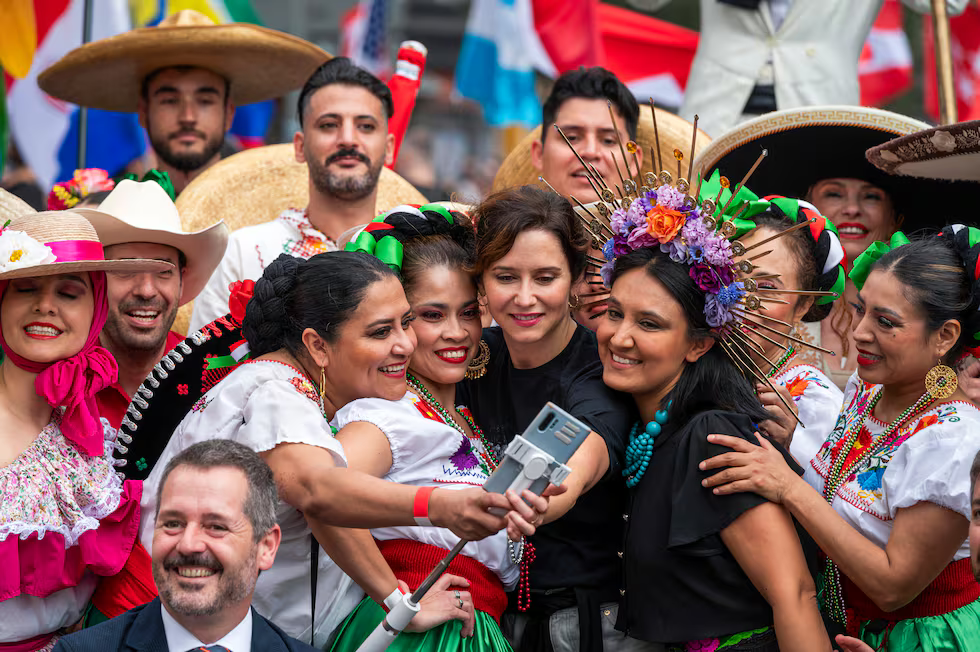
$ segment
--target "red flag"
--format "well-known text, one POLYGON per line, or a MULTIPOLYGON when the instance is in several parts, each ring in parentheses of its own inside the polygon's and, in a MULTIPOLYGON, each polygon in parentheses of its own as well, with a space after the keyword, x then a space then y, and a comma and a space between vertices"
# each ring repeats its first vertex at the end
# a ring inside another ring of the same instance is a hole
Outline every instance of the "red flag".
POLYGON ((881 106, 909 89, 912 83, 913 71, 913 59, 907 36, 904 31, 901 3, 897 0, 885 0, 874 23, 861 55, 859 66, 859 77, 862 106, 881 106))
MULTIPOLYGON (((954 84, 957 100, 958 120, 980 119, 980 3, 972 3, 960 16, 951 17, 950 21, 954 84)), ((934 120, 938 120, 939 116, 933 29, 931 17, 927 16, 923 21, 924 57, 925 75, 924 86, 925 110, 934 120)))
POLYGON ((605 66, 613 72, 642 100, 652 97, 657 102, 672 106, 680 106, 692 62, 697 48, 698 33, 688 29, 633 11, 610 5, 599 4, 599 23, 605 55, 605 66))
POLYGON ((532 0, 534 26, 543 47, 553 64, 554 74, 560 74, 581 66, 590 67, 602 64, 603 59, 601 38, 597 18, 601 5, 595 0, 532 0))

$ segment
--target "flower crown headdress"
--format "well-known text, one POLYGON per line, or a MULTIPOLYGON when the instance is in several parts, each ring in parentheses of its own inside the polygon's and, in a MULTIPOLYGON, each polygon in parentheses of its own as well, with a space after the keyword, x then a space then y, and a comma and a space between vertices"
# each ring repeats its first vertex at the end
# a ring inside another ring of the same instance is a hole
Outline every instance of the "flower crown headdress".
MULTIPOLYGON (((683 153, 675 148, 676 179, 655 154, 660 149, 655 111, 653 116, 656 147, 650 150, 657 174, 648 171, 642 179, 632 177, 627 152, 631 155, 638 176, 640 168, 636 142, 623 143, 616 128, 611 104, 607 102, 619 145, 625 175, 614 152, 612 157, 620 183, 610 185, 595 168, 581 158, 557 124, 553 126, 579 160, 598 199, 592 210, 575 197, 570 198, 584 213, 577 212, 591 238, 593 248, 602 251, 604 258, 588 257, 587 279, 591 285, 609 287, 614 261, 628 252, 645 247, 658 247, 674 261, 688 265, 690 277, 705 294, 704 316, 726 354, 743 373, 774 389, 766 373, 752 357, 752 353, 773 367, 749 332, 788 351, 789 347, 776 337, 831 354, 835 354, 787 334, 791 325, 758 312, 768 303, 789 303, 772 295, 776 294, 811 295, 822 301, 837 299, 839 291, 808 291, 758 287, 757 279, 748 277, 757 267, 755 262, 773 250, 753 251, 800 228, 813 227, 819 216, 808 216, 774 235, 747 248, 735 239, 755 227, 747 219, 770 208, 770 201, 760 199, 744 185, 767 155, 765 149, 733 190, 728 179, 715 170, 708 181, 700 171, 697 189, 692 193, 693 158, 688 164, 686 178, 682 173, 683 153)), ((694 117, 691 153, 695 151, 698 116, 694 117)), ((823 220, 820 229, 830 222, 823 220)))

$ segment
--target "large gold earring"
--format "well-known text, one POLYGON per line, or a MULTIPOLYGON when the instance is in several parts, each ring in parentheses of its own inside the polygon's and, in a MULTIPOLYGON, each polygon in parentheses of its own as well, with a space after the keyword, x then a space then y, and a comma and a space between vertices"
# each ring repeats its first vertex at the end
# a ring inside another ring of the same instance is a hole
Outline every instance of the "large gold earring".
POLYGON ((486 368, 490 358, 490 353, 489 348, 485 341, 481 339, 479 346, 479 352, 469 364, 465 374, 465 378, 474 380, 482 378, 486 372, 486 368))
POLYGON ((568 302, 569 309, 573 311, 578 310, 581 306, 581 299, 579 295, 572 294, 568 302))
POLYGON ((930 369, 925 378, 925 384, 927 392, 936 400, 945 400, 954 394, 958 386, 957 374, 953 369, 939 361, 936 366, 930 369))

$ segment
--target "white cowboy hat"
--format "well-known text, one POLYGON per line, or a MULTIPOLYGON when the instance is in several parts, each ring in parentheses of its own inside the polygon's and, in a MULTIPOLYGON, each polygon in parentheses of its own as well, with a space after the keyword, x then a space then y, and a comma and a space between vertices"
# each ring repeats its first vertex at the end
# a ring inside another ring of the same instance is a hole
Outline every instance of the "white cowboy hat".
POLYGON ((229 228, 221 221, 197 232, 184 232, 175 204, 164 189, 154 181, 139 182, 125 179, 121 180, 96 210, 81 208, 72 209, 92 223, 105 247, 117 244, 143 242, 167 245, 175 248, 184 254, 187 263, 182 275, 183 282, 179 306, 193 300, 201 291, 222 259, 227 246, 229 228))

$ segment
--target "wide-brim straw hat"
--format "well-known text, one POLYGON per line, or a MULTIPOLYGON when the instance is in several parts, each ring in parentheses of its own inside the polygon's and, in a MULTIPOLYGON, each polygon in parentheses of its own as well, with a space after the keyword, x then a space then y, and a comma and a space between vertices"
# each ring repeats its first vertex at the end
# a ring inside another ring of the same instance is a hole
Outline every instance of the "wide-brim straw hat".
POLYGON ((0 227, 8 221, 20 216, 37 212, 29 204, 10 192, 0 188, 0 227))
MULTIPOLYGON (((293 144, 287 143, 248 149, 226 158, 211 166, 190 182, 177 198, 176 205, 184 230, 191 232, 198 231, 219 220, 227 224, 231 231, 244 227, 272 221, 288 208, 304 209, 309 203, 309 174, 307 164, 296 162, 293 144)), ((424 204, 428 201, 419 191, 401 176, 387 168, 382 168, 377 188, 375 216, 401 204, 424 204)), ((185 333, 189 320, 191 304, 185 304, 179 311, 174 330, 185 333)))
POLYGON ((889 174, 895 175, 956 181, 980 182, 980 120, 976 120, 931 128, 894 139, 866 151, 867 159, 874 165, 889 174))
POLYGON ((72 211, 81 214, 93 224, 104 247, 126 243, 152 243, 171 246, 184 254, 186 265, 181 276, 182 285, 179 306, 193 300, 202 290, 222 259, 227 246, 229 228, 221 221, 190 233, 183 229, 177 209, 167 192, 155 181, 140 182, 126 179, 119 182, 97 209, 77 208, 72 211))
MULTIPOLYGON (((530 184, 539 184, 540 171, 532 165, 530 156, 531 144, 542 137, 540 124, 523 138, 504 160, 493 181, 492 193, 506 188, 530 184)), ((673 149, 679 149, 685 156, 683 167, 685 175, 693 133, 693 125, 677 115, 658 108, 656 114, 660 146, 658 151, 662 166, 673 172, 676 166, 673 149)), ((641 105, 636 140, 643 152, 641 176, 649 171, 657 172, 651 159, 651 150, 656 142, 650 105, 641 105)), ((711 142, 711 137, 699 129, 695 147, 700 152, 711 142)), ((614 148, 617 159, 622 166, 621 155, 618 148, 614 148)), ((595 197, 579 197, 582 202, 597 200, 595 197)), ((608 184, 618 183, 618 179, 605 179, 608 184)))
POLYGON ((0 280, 94 271, 117 272, 154 272, 175 268, 171 264, 163 261, 142 259, 108 260, 104 258, 103 247, 93 226, 83 216, 71 211, 48 211, 37 213, 31 213, 14 218, 0 235, 0 280))
POLYGON ((775 194, 805 199, 811 187, 820 180, 831 178, 852 178, 866 181, 888 192, 898 215, 902 217, 901 229, 909 233, 924 228, 939 228, 967 207, 967 189, 961 184, 948 184, 926 179, 913 181, 888 174, 869 163, 865 155, 867 150, 894 139, 928 129, 928 124, 903 115, 879 109, 855 106, 820 106, 784 110, 765 114, 741 124, 714 139, 698 156, 695 162, 696 169, 704 168, 706 176, 716 168, 735 185, 752 166, 762 151, 767 149, 768 155, 745 184, 760 197, 775 194))
POLYGON ((292 35, 255 25, 236 23, 217 25, 205 15, 193 10, 182 10, 166 18, 157 26, 137 29, 83 45, 71 51, 37 76, 40 88, 53 97, 87 107, 124 112, 136 112, 144 79, 155 70, 179 66, 189 66, 207 69, 229 81, 231 102, 238 106, 282 96, 301 87, 315 70, 332 56, 315 45, 292 35))

